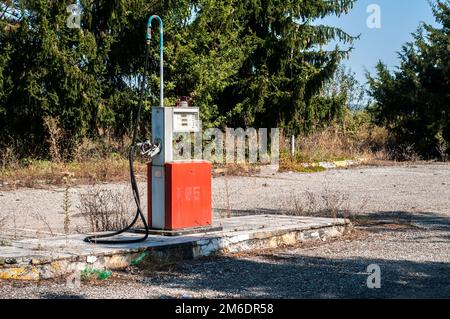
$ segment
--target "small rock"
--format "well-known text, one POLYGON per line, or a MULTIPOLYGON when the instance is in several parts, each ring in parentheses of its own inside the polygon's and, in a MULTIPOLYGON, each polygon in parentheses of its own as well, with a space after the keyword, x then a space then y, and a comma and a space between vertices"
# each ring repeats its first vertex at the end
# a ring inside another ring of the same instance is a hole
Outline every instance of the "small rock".
POLYGON ((42 262, 37 258, 32 258, 31 260, 31 264, 34 265, 38 265, 42 262))
POLYGON ((17 259, 13 258, 6 258, 5 260, 5 264, 11 265, 13 264, 17 264, 17 262, 18 264, 17 259))
POLYGON ((95 256, 88 256, 87 259, 87 263, 92 264, 96 262, 97 261, 97 257, 95 256))

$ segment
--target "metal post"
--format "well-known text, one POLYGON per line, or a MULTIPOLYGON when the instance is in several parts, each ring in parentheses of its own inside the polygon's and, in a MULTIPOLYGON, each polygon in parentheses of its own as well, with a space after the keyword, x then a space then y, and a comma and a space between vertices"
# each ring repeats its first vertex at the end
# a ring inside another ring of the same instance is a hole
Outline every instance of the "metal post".
POLYGON ((163 30, 163 23, 162 19, 158 16, 154 15, 149 18, 147 25, 147 29, 146 40, 148 45, 149 43, 152 35, 152 31, 151 27, 153 19, 157 19, 159 21, 160 27, 160 107, 164 107, 164 68, 163 64, 164 60, 164 51, 163 30))
POLYGON ((291 156, 294 157, 295 155, 295 137, 293 134, 291 137, 291 156))

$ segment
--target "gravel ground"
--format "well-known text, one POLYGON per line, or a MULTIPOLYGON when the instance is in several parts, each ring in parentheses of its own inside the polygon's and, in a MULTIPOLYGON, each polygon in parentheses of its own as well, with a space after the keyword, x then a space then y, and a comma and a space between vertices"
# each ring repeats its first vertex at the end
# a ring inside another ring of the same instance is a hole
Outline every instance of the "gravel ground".
MULTIPOLYGON (((338 206, 358 215, 361 225, 348 237, 330 242, 282 249, 185 262, 165 270, 154 271, 134 269, 121 273, 116 273, 107 281, 84 284, 79 289, 68 289, 64 282, 22 283, 0 282, 0 298, 108 298, 247 297, 316 298, 450 298, 450 165, 418 164, 386 167, 363 167, 312 174, 285 173, 266 176, 216 178, 213 182, 213 206, 221 215, 246 213, 299 211, 338 206), (381 289, 367 289, 367 266, 377 264, 381 270, 381 289)), ((28 222, 27 228, 43 227, 39 222, 31 218, 25 219, 15 208, 18 202, 24 207, 31 207, 53 222, 56 227, 63 195, 60 190, 22 190, 0 193, 0 206, 3 212, 12 212, 28 222)), ((76 202, 79 193, 87 190, 86 186, 71 189, 72 200, 76 202)), ((81 226, 84 220, 80 217, 73 217, 81 226)), ((124 187, 116 184, 106 186, 110 188, 124 187)))

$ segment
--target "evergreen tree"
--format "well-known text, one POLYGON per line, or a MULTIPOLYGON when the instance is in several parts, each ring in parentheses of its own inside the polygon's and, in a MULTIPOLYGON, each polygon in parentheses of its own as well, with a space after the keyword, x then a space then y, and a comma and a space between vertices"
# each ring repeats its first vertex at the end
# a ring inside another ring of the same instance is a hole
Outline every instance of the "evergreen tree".
POLYGON ((233 125, 259 125, 271 127, 279 126, 289 129, 295 133, 311 131, 320 120, 320 113, 331 111, 337 103, 331 99, 314 104, 313 98, 322 87, 324 82, 333 75, 340 61, 349 54, 349 50, 343 50, 338 47, 331 51, 327 51, 322 48, 334 40, 350 44, 355 38, 338 28, 315 24, 316 20, 331 15, 341 15, 348 12, 355 2, 351 0, 336 1, 318 0, 289 1, 273 0, 247 0, 236 3, 236 17, 242 26, 243 35, 255 35, 257 46, 246 58, 236 77, 218 98, 222 105, 221 112, 226 114, 233 125))
POLYGON ((20 0, 12 2, 3 2, 4 7, 14 5, 15 16, 3 16, 0 31, 0 96, 0 112, 1 140, 8 145, 12 141, 19 141, 21 151, 34 153, 45 152, 46 131, 43 120, 47 115, 56 118, 66 133, 65 148, 69 151, 82 136, 96 136, 98 128, 116 127, 116 115, 120 114, 129 121, 131 102, 135 97, 132 87, 126 84, 126 77, 136 61, 126 59, 126 51, 129 47, 122 48, 124 54, 118 54, 118 44, 124 33, 139 22, 142 38, 145 31, 145 17, 141 16, 131 19, 132 15, 131 6, 135 12, 149 11, 145 1, 110 1, 94 0, 79 1, 84 11, 80 29, 68 28, 67 21, 69 15, 67 8, 74 1, 20 0))
POLYGON ((368 75, 371 96, 375 99, 375 103, 371 108, 378 122, 388 126, 399 148, 412 147, 418 153, 426 158, 445 157, 450 151, 450 53, 450 1, 439 1, 433 5, 433 11, 437 21, 443 27, 437 28, 427 24, 422 25, 414 35, 414 41, 404 45, 400 54, 400 65, 397 71, 392 74, 382 62, 377 65, 377 76, 374 78, 368 75))
MULTIPOLYGON (((163 17, 165 24, 165 105, 173 105, 180 95, 190 95, 194 104, 201 107, 203 119, 207 125, 251 125, 271 127, 281 125, 295 132, 308 131, 324 119, 338 116, 343 103, 333 98, 315 98, 325 80, 332 76, 339 62, 349 51, 337 48, 329 52, 321 48, 334 39, 350 44, 354 39, 340 29, 314 24, 315 20, 331 14, 344 14, 352 7, 354 0, 304 0, 300 1, 274 0, 176 0, 159 1, 155 0, 80 0, 82 14, 80 30, 68 28, 66 22, 69 15, 66 8, 74 1, 22 0, 7 0, 0 3, 0 145, 17 142, 24 153, 47 155, 48 146, 44 141, 48 140, 43 118, 50 116, 56 118, 66 133, 65 146, 68 152, 84 136, 94 137, 106 131, 121 136, 129 130, 131 109, 137 104, 139 83, 143 73, 145 24, 152 13, 163 17)), ((150 105, 158 105, 159 67, 158 31, 150 49, 151 58, 148 101, 145 105, 143 121, 149 123, 150 105)), ((149 129, 149 125, 143 125, 144 131, 149 129)))

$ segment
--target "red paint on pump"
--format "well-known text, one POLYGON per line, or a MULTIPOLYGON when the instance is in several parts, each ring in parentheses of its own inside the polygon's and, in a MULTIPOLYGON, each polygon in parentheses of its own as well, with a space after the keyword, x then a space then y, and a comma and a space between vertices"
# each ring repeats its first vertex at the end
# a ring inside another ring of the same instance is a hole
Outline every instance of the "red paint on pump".
POLYGON ((170 230, 174 230, 187 228, 208 226, 212 224, 211 189, 211 164, 208 162, 179 162, 175 163, 169 163, 165 165, 166 174, 165 187, 165 229, 170 230))

